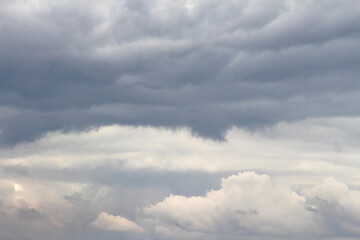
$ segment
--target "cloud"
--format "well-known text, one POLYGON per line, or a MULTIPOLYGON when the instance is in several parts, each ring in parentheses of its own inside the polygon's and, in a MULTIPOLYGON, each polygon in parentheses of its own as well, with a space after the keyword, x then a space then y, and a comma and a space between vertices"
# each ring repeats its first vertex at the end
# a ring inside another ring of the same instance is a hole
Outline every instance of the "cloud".
POLYGON ((136 190, 129 189, 122 186, 110 187, 103 185, 93 184, 90 182, 78 183, 75 181, 70 182, 58 181, 44 181, 31 178, 25 180, 15 177, 17 184, 22 186, 22 190, 16 190, 14 187, 14 180, 3 180, 7 177, 2 177, 0 184, 0 239, 52 239, 56 240, 76 238, 97 239, 103 235, 102 239, 111 239, 112 231, 137 232, 142 230, 137 225, 127 219, 116 216, 108 215, 104 213, 99 215, 102 211, 121 211, 131 216, 135 216, 135 211, 138 204, 142 202, 153 202, 160 199, 158 195, 160 191, 156 188, 152 191, 146 189, 136 190), (107 233, 105 227, 100 224, 107 224, 107 229, 111 232, 107 233), (95 226, 104 228, 101 232, 95 226), (91 227, 93 221, 94 227, 91 227), (147 200, 143 200, 144 196, 147 200))
POLYGON ((221 189, 209 191, 204 197, 188 197, 172 195, 163 200, 163 201, 144 209, 144 213, 148 216, 157 220, 160 226, 174 226, 187 231, 196 231, 213 234, 229 233, 241 235, 247 235, 253 233, 260 234, 281 235, 301 233, 305 231, 313 231, 312 213, 305 210, 305 199, 289 189, 282 189, 274 186, 269 177, 265 175, 258 175, 253 172, 245 172, 222 179, 221 189))
POLYGON ((187 197, 179 195, 170 195, 162 201, 143 209, 144 214, 155 222, 155 233, 165 238, 182 239, 182 236, 201 239, 205 236, 218 236, 219 238, 234 239, 241 237, 245 239, 256 239, 261 236, 267 236, 273 239, 310 239, 314 238, 323 239, 331 239, 331 237, 354 237, 359 235, 359 217, 360 210, 358 202, 360 191, 350 190, 346 185, 330 177, 312 187, 304 187, 301 193, 296 193, 287 186, 274 183, 267 175, 260 175, 253 172, 245 172, 222 179, 221 189, 208 191, 205 196, 197 196, 187 197))
POLYGON ((18 218, 23 219, 35 219, 43 217, 43 215, 35 209, 34 208, 28 209, 24 208, 20 208, 18 211, 18 218))
POLYGON ((336 180, 332 177, 326 179, 321 183, 317 184, 311 188, 303 189, 303 194, 313 206, 313 210, 317 212, 322 225, 326 226, 326 231, 332 234, 340 234, 352 236, 354 237, 360 235, 360 206, 357 200, 360 196, 360 192, 358 191, 349 190, 348 186, 336 180))
POLYGON ((101 212, 98 216, 95 221, 93 221, 91 225, 96 228, 99 229, 106 231, 110 231, 129 232, 141 232, 144 230, 134 222, 129 220, 125 218, 124 217, 111 215, 105 212, 101 212))
POLYGON ((359 148, 359 103, 360 25, 359 2, 355 0, 302 1, 256 0, 226 1, 205 0, 179 1, 145 0, 56 0, 0 0, 0 239, 107 239, 137 239, 140 235, 145 239, 201 239, 288 240, 317 239, 330 240, 357 239, 359 235, 359 148))
POLYGON ((359 88, 358 80, 359 50, 358 2, 354 0, 299 3, 295 1, 261 1, 219 2, 210 0, 166 2, 160 0, 131 2, 127 1, 66 1, 31 0, 24 3, 20 1, 3 1, 0 16, 1 65, 0 74, 0 112, 1 146, 12 145, 25 141, 33 141, 50 131, 81 131, 105 125, 116 124, 173 128, 188 126, 194 134, 215 139, 223 139, 227 130, 233 126, 249 129, 255 129, 285 121, 292 121, 314 117, 359 116, 357 105, 359 88))
POLYGON ((67 133, 55 132, 36 142, 19 145, 12 149, 2 150, 0 154, 1 163, 0 165, 3 176, 22 178, 83 182, 89 181, 104 184, 130 183, 137 179, 145 185, 159 183, 163 185, 167 182, 159 179, 170 178, 176 182, 176 178, 182 178, 175 172, 182 172, 191 171, 190 176, 212 173, 216 174, 233 173, 240 171, 255 171, 272 175, 287 177, 298 184, 306 184, 316 182, 327 176, 333 176, 348 184, 356 184, 359 173, 359 165, 357 160, 360 147, 358 140, 359 135, 355 130, 360 122, 360 118, 317 118, 292 123, 282 122, 275 126, 251 132, 236 128, 229 130, 226 136, 227 141, 222 143, 195 137, 191 133, 189 129, 181 129, 173 130, 148 127, 136 127, 114 125, 104 127, 79 134, 75 132, 67 133))
POLYGON ((262 238, 274 240, 296 239, 355 239, 359 235, 360 211, 358 201, 360 193, 353 185, 343 183, 331 177, 319 182, 312 181, 311 184, 297 184, 280 174, 271 176, 252 172, 244 172, 224 177, 219 184, 213 184, 209 181, 218 181, 220 176, 208 175, 207 181, 199 191, 197 185, 203 178, 195 173, 178 173, 179 177, 174 178, 175 173, 158 175, 144 172, 133 172, 134 176, 132 180, 122 176, 131 173, 121 172, 112 175, 113 182, 78 181, 72 178, 66 180, 49 178, 45 180, 32 175, 32 168, 24 179, 15 174, 12 181, 10 176, 4 175, 0 183, 0 237, 5 239, 9 238, 24 239, 28 237, 32 239, 60 239, 84 238, 89 239, 135 239, 138 234, 145 238, 152 239, 240 239, 251 240, 262 238), (15 184, 22 186, 21 191, 14 188, 15 184), (176 187, 188 188, 187 192, 176 187), (168 182, 165 185, 156 181, 168 182), (109 214, 122 212, 122 215, 109 214), (42 197, 45 191, 46 198, 42 197))

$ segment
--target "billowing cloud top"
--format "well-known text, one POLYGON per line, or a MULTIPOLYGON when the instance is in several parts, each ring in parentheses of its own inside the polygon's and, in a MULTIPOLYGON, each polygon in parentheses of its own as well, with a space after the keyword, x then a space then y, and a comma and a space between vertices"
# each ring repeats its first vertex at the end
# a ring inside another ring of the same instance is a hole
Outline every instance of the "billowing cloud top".
POLYGON ((360 48, 359 33, 360 27, 359 0, 334 1, 215 1, 211 0, 181 1, 143 0, 95 1, 4 0, 0 2, 0 137, 2 145, 11 145, 24 141, 31 141, 51 130, 81 130, 114 123, 137 126, 188 127, 198 135, 222 140, 226 130, 233 126, 253 129, 282 121, 291 121, 311 117, 350 116, 359 115, 358 105, 360 48))

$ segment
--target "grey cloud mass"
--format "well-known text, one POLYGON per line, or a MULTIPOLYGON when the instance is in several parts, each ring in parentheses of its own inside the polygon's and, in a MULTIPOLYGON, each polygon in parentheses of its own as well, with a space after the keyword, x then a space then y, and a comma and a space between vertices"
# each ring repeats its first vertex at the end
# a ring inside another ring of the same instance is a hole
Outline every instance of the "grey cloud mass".
POLYGON ((217 1, 209 0, 187 1, 65 1, 0 1, 0 143, 4 146, 37 139, 50 131, 80 131, 109 124, 138 125, 172 128, 190 127, 194 134, 213 139, 223 139, 226 131, 233 126, 249 129, 256 129, 283 121, 292 121, 314 117, 358 116, 360 47, 360 3, 354 0, 336 1, 217 1))

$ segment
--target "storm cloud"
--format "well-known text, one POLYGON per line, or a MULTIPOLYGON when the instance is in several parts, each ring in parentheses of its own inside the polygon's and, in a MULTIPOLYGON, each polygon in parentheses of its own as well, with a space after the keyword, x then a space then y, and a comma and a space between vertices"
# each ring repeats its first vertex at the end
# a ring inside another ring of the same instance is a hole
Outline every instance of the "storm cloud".
POLYGON ((195 0, 170 1, 166 0, 0 0, 0 239, 9 240, 135 240, 232 239, 253 240, 354 240, 360 237, 360 141, 360 80, 360 2, 355 0, 298 1, 294 0, 241 0, 237 1, 195 0))
POLYGON ((225 2, 209 0, 187 1, 94 1, 0 1, 0 141, 2 146, 35 140, 50 131, 81 131, 105 125, 115 124, 172 128, 189 127, 195 135, 215 139, 223 139, 227 130, 232 127, 255 129, 273 125, 281 121, 293 121, 315 117, 359 116, 358 104, 359 99, 360 27, 359 2, 354 0, 338 1, 229 1, 225 2))

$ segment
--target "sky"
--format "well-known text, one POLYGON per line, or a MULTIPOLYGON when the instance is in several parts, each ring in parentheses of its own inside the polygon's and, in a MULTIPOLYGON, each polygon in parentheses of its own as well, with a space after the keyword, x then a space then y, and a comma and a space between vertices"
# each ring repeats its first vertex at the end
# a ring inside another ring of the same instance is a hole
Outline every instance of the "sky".
POLYGON ((5 240, 187 240, 319 240, 354 240, 360 238, 360 80, 360 2, 356 0, 230 0, 226 1, 206 0, 77 0, 0 0, 0 239, 5 240))

